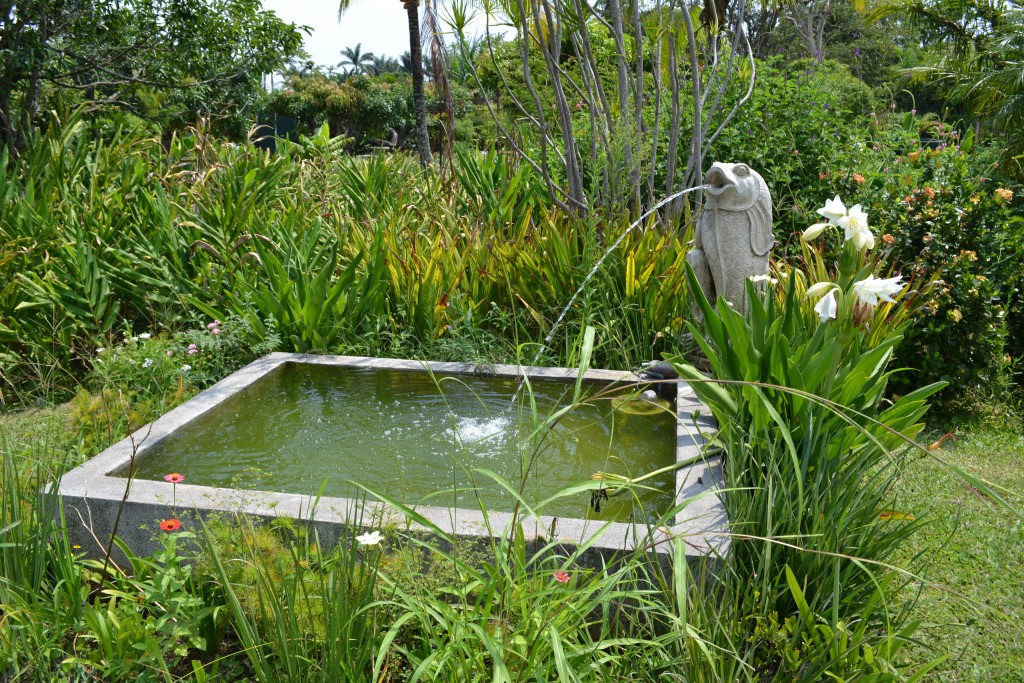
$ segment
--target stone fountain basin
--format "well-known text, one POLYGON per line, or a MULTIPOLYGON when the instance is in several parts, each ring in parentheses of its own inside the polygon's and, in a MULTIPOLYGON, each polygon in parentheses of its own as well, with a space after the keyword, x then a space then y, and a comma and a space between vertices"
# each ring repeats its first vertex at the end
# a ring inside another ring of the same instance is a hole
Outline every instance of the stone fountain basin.
MULTIPOLYGON (((200 515, 240 513, 265 521, 286 517, 313 525, 322 543, 331 544, 347 524, 359 519, 367 529, 390 525, 424 537, 437 532, 384 502, 197 485, 186 482, 173 487, 170 483, 117 476, 131 461, 134 450, 137 463, 161 440, 286 364, 312 364, 345 368, 374 368, 449 375, 487 375, 515 379, 523 377, 575 381, 577 369, 499 365, 482 367, 466 364, 340 356, 274 353, 251 363, 65 475, 57 486, 72 544, 80 545, 90 556, 101 557, 116 523, 118 536, 137 554, 148 554, 157 547, 157 521, 172 516, 172 504, 185 528, 194 528, 200 515)), ((520 515, 519 522, 528 541, 535 548, 552 541, 568 546, 589 545, 578 561, 595 566, 640 547, 662 556, 672 553, 672 537, 683 538, 688 560, 724 554, 728 549, 727 514, 716 492, 722 483, 719 459, 701 457, 706 434, 716 427, 708 409, 696 397, 688 385, 680 383, 676 399, 676 462, 695 461, 675 472, 675 502, 684 506, 670 527, 651 528, 646 524, 560 517, 520 515)), ((514 518, 509 512, 435 506, 415 506, 416 514, 456 539, 482 541, 508 532, 514 518)), ((585 373, 584 381, 605 384, 637 384, 637 377, 629 372, 594 369, 585 373)))

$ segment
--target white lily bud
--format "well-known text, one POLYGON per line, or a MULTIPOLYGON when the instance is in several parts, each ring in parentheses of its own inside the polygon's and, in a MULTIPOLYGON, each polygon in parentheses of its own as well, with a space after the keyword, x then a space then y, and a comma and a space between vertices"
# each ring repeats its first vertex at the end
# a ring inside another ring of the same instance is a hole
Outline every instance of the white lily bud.
POLYGON ((819 236, 822 232, 830 226, 830 223, 817 223, 806 229, 802 234, 801 239, 805 242, 812 240, 819 236))
POLYGON ((833 289, 838 287, 834 282, 824 281, 815 284, 807 289, 805 293, 805 298, 815 298, 820 296, 833 289))

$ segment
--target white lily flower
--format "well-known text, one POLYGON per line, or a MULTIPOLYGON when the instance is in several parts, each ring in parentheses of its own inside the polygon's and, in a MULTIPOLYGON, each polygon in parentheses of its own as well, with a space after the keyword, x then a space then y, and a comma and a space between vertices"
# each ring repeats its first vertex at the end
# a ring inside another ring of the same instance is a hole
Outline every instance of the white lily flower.
POLYGON ((823 323, 828 320, 836 318, 837 310, 837 303, 834 289, 830 289, 826 295, 822 297, 820 301, 815 305, 814 310, 819 316, 821 322, 823 323))
POLYGON ((893 297, 902 290, 901 276, 885 279, 877 278, 872 274, 865 279, 854 284, 853 290, 860 302, 872 306, 877 305, 879 300, 890 302, 894 302, 893 297))
POLYGON ((855 246, 860 250, 873 248, 875 243, 875 238, 868 226, 867 215, 858 204, 851 208, 846 216, 839 219, 838 224, 845 230, 845 240, 853 240, 855 246))
POLYGON ((805 230, 802 234, 801 239, 806 242, 817 238, 826 228, 830 227, 831 223, 816 223, 805 230))
POLYGON ((828 219, 831 224, 837 225, 839 219, 847 215, 847 209, 841 200, 839 194, 832 200, 826 200, 825 206, 817 210, 817 213, 828 219))
POLYGON ((805 298, 815 298, 821 296, 830 290, 839 287, 835 283, 828 281, 824 281, 815 284, 807 289, 805 293, 805 298))
POLYGON ((856 248, 860 250, 869 249, 873 248, 875 244, 875 240, 874 235, 867 228, 853 232, 847 239, 852 239, 856 248))
POLYGON ((380 531, 373 531, 357 536, 356 540, 360 545, 371 546, 380 544, 384 538, 380 531))

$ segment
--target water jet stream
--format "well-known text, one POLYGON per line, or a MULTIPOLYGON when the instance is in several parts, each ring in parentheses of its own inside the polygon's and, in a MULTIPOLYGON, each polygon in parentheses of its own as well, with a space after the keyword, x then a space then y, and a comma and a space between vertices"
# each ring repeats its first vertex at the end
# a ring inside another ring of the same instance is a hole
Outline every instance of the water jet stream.
MULTIPOLYGON (((628 227, 612 244, 598 260, 563 309, 541 344, 529 367, 535 367, 542 354, 548 347, 571 308, 585 288, 588 283, 598 271, 606 258, 612 253, 633 230, 642 224, 659 209, 685 195, 695 191, 706 189, 709 185, 703 184, 689 188, 668 196, 653 206, 628 227)), ((526 380, 524 376, 510 402, 514 405, 517 400, 526 380)))

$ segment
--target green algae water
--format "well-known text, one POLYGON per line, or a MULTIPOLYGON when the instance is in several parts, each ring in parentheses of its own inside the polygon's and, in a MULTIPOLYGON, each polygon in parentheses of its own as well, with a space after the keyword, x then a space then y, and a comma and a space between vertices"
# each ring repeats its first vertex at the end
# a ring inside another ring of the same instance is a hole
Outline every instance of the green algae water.
MULTIPOLYGON (((528 468, 523 497, 529 501, 541 501, 567 485, 591 479, 597 473, 637 477, 675 462, 675 422, 667 410, 648 415, 616 410, 620 402, 598 397, 571 410, 550 429, 537 431, 530 407, 531 394, 541 420, 571 400, 572 383, 536 379, 514 407, 510 402, 519 382, 503 378, 468 376, 433 376, 424 372, 287 363, 149 448, 137 464, 137 477, 159 480, 168 472, 182 472, 189 484, 313 495, 360 497, 366 495, 354 482, 407 503, 478 508, 481 500, 489 510, 512 510, 513 498, 477 469, 494 471, 518 489, 528 468)), ((673 505, 674 472, 644 481, 649 489, 602 498, 596 511, 589 491, 550 503, 541 512, 566 517, 624 520, 644 519, 673 505)), ((588 385, 593 396, 601 385, 588 385)))

